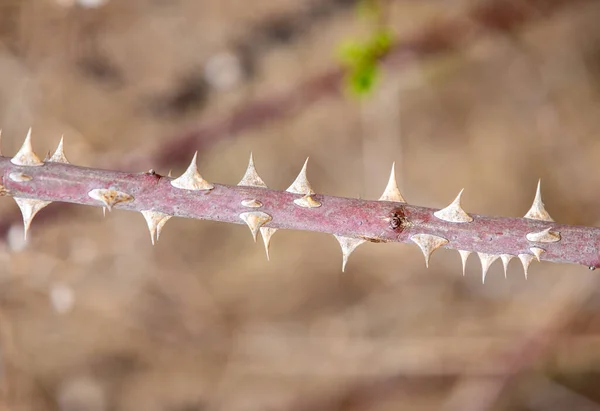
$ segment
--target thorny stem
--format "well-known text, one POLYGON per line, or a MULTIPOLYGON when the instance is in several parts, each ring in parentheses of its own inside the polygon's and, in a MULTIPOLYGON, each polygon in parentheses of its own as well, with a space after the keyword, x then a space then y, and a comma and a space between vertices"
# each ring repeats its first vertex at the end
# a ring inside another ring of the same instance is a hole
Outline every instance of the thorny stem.
MULTIPOLYGON (((143 154, 135 154, 118 163, 111 163, 110 167, 134 169, 150 162, 157 167, 168 167, 175 162, 181 161, 191 150, 204 147, 226 136, 232 136, 242 131, 260 127, 267 123, 284 117, 325 97, 339 94, 340 89, 339 85, 344 73, 337 68, 312 78, 286 93, 246 103, 226 117, 183 132, 165 139, 168 143, 157 148, 151 155, 143 154)), ((394 46, 387 55, 382 56, 388 68, 396 68, 404 65, 408 59, 402 58, 408 55, 422 58, 438 53, 449 52, 458 48, 466 37, 474 37, 474 29, 486 28, 508 33, 543 15, 547 15, 564 5, 582 2, 584 0, 547 0, 542 4, 537 0, 526 0, 516 3, 511 0, 497 0, 476 5, 467 11, 461 22, 452 20, 440 22, 419 32, 394 46)), ((0 234, 5 234, 16 215, 0 217, 0 234)), ((60 213, 61 209, 53 209, 47 211, 44 217, 52 216, 60 213)))
POLYGON ((461 191, 449 206, 441 210, 407 204, 398 191, 393 167, 388 184, 379 200, 374 201, 315 194, 308 181, 306 162, 297 178, 286 191, 268 189, 257 173, 251 158, 245 175, 237 186, 208 183, 196 169, 196 155, 184 174, 178 178, 162 176, 152 171, 144 173, 130 173, 81 167, 67 163, 61 145, 50 159, 42 161, 32 152, 30 132, 20 150, 14 158, 0 157, 0 174, 2 178, 2 194, 14 197, 24 216, 25 234, 35 214, 51 202, 64 202, 142 212, 150 229, 153 244, 167 220, 173 216, 248 225, 255 239, 258 232, 262 234, 268 252, 269 239, 277 228, 321 232, 335 235, 342 248, 345 266, 349 255, 363 242, 394 242, 415 243, 421 248, 428 266, 430 254, 440 247, 460 250, 464 263, 470 252, 477 252, 482 263, 484 281, 489 266, 500 257, 506 266, 511 258, 518 256, 527 274, 527 268, 534 258, 551 262, 581 264, 593 268, 600 266, 600 228, 555 224, 542 204, 539 186, 532 206, 524 218, 491 217, 466 213, 460 206, 461 191))

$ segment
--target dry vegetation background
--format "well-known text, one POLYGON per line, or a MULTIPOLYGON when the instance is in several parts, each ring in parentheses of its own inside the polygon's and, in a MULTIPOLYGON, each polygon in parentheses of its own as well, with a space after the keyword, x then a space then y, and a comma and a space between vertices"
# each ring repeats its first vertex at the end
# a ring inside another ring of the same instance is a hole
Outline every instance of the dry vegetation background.
MULTIPOLYGON (((331 0, 111 0, 93 9, 59 0, 1 0, 0 5, 0 121, 5 155, 16 153, 30 125, 39 156, 54 148, 64 133, 67 157, 74 164, 131 171, 181 172, 198 148, 200 171, 210 181, 236 185, 253 150, 259 173, 271 188, 286 189, 310 155, 309 178, 318 192, 351 197, 377 198, 383 190, 392 161, 396 161, 401 190, 408 202, 431 207, 445 207, 464 186, 463 206, 471 213, 522 217, 531 204, 538 177, 542 179, 544 200, 552 218, 563 223, 596 225, 600 223, 600 139, 600 1, 492 0, 488 2, 520 8, 535 16, 510 33, 464 18, 484 0, 385 1, 385 17, 399 44, 417 34, 444 27, 440 22, 458 19, 463 35, 457 48, 445 53, 424 53, 417 47, 385 65, 385 72, 372 97, 360 101, 336 92, 333 80, 307 90, 302 85, 339 67, 334 53, 342 41, 367 36, 372 26, 357 16, 353 1, 331 0), (232 120, 232 115, 256 101, 271 102, 232 120), (288 102, 284 117, 276 111, 288 102)), ((334 237, 315 233, 279 231, 273 238, 270 263, 245 226, 172 218, 153 248, 142 215, 116 210, 103 218, 101 209, 54 203, 34 221, 29 244, 23 244, 14 201, 0 201, 0 225, 4 234, 0 257, 0 387, 2 411, 60 411, 357 410, 600 410, 600 274, 578 266, 533 264, 526 282, 520 265, 512 261, 506 281, 498 261, 482 286, 478 260, 472 257, 462 278, 458 253, 447 250, 436 251, 428 271, 416 245, 366 243, 352 255, 346 273, 341 273, 341 253, 334 237)), ((441 32, 439 38, 453 38, 453 32, 441 32)))

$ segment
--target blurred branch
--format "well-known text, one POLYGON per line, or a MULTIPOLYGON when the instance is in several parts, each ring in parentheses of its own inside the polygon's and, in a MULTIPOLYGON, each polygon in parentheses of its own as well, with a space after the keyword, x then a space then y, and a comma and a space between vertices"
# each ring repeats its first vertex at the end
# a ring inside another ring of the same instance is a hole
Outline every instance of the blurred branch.
MULTIPOLYGON (((319 345, 307 338, 302 345, 303 350, 312 347, 337 347, 336 353, 327 352, 324 356, 333 363, 330 368, 344 370, 345 364, 355 364, 351 377, 367 377, 351 384, 337 396, 328 396, 307 402, 302 402, 291 408, 295 411, 349 409, 366 409, 373 404, 382 403, 399 392, 416 393, 438 383, 454 383, 454 388, 442 409, 446 411, 485 410, 492 409, 502 392, 513 378, 538 364, 537 371, 543 370, 545 357, 550 364, 560 363, 561 369, 575 372, 582 366, 587 369, 587 365, 597 361, 599 336, 593 334, 581 335, 561 335, 567 326, 580 312, 582 305, 596 291, 598 277, 588 277, 580 280, 564 279, 548 296, 545 304, 530 331, 505 338, 491 337, 458 337, 436 336, 432 338, 406 338, 357 341, 351 338, 343 342, 321 341, 319 345), (341 351, 349 354, 345 356, 335 355, 341 351), (375 368, 380 372, 368 372, 375 368)), ((297 361, 309 370, 312 365, 317 369, 328 363, 322 358, 317 358, 310 362, 304 357, 297 361)), ((264 357, 272 354, 266 350, 255 350, 259 359, 253 372, 259 372, 259 364, 265 365, 271 363, 264 357)), ((287 335, 279 337, 287 342, 281 345, 289 350, 287 358, 296 358, 289 352, 297 352, 293 341, 287 335)), ((524 310, 522 305, 513 303, 512 314, 517 315, 524 310)), ((245 365, 251 361, 251 356, 243 357, 245 365)), ((285 375, 284 370, 275 370, 285 375)))

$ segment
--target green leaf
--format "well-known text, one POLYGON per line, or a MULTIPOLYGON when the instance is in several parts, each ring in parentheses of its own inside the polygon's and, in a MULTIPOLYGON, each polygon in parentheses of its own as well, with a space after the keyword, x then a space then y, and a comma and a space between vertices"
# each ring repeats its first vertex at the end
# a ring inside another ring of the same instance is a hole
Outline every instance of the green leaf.
POLYGON ((390 30, 382 29, 371 36, 366 45, 366 47, 370 50, 372 55, 377 58, 388 52, 391 47, 393 43, 393 36, 390 30))
POLYGON ((366 58, 367 52, 364 45, 354 40, 349 40, 344 42, 340 45, 337 53, 340 60, 342 64, 349 66, 355 66, 361 63, 366 58))
POLYGON ((379 71, 376 64, 367 64, 356 68, 347 75, 346 82, 348 90, 351 94, 361 97, 370 93, 373 89, 378 79, 379 71))

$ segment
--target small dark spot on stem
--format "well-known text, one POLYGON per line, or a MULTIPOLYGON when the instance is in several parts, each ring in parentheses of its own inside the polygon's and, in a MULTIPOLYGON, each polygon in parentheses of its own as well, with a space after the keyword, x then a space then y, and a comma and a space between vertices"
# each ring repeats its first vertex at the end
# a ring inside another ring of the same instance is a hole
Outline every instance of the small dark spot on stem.
POLYGON ((400 207, 393 209, 388 216, 390 229, 391 228, 397 232, 401 232, 408 224, 408 219, 405 213, 405 210, 403 206, 400 207))

